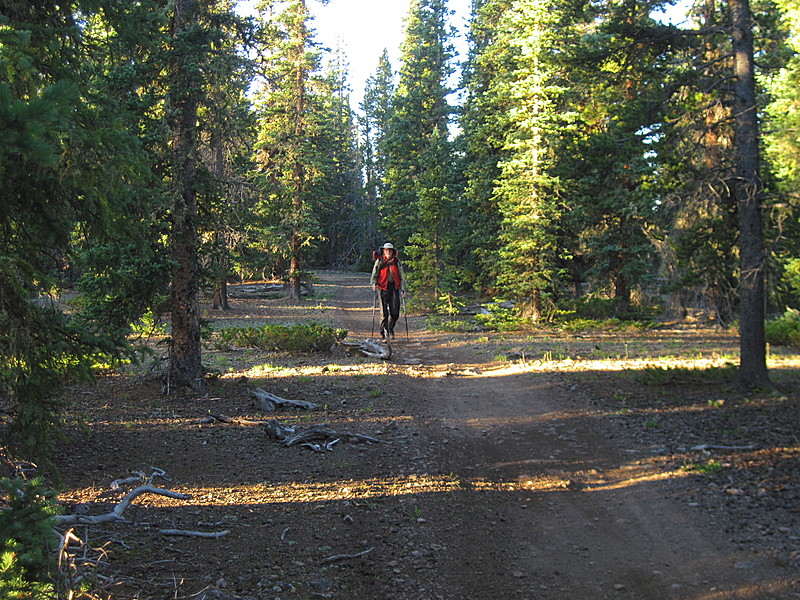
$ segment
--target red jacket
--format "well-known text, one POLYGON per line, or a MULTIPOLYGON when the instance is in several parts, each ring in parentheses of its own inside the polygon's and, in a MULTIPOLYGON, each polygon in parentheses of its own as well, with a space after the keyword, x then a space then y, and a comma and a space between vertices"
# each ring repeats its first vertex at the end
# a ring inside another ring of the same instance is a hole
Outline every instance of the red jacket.
POLYGON ((387 261, 380 257, 380 264, 378 271, 376 283, 379 288, 385 290, 388 288, 390 274, 392 276, 395 290, 400 290, 402 285, 402 277, 398 261, 396 257, 393 257, 387 261))

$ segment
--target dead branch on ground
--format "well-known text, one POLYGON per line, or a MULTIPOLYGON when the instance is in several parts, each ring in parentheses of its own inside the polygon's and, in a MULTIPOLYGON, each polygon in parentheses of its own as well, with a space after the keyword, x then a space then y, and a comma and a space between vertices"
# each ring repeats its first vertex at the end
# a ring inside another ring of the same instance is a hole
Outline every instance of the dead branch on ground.
POLYGON ((296 407, 308 410, 313 410, 319 406, 313 402, 298 400, 288 400, 266 391, 261 388, 256 388, 251 391, 251 396, 255 398, 261 411, 264 412, 274 412, 277 407, 284 406, 296 407))
POLYGON ((345 348, 345 351, 350 354, 356 353, 360 353, 365 356, 385 360, 391 359, 392 353, 391 343, 381 344, 367 340, 357 341, 353 342, 351 341, 341 340, 336 343, 345 348))
MULTIPOLYGON (((151 494, 180 499, 189 499, 193 496, 153 485, 153 481, 156 476, 164 477, 164 471, 153 468, 151 475, 147 479, 146 483, 130 490, 110 512, 104 514, 91 516, 78 514, 56 515, 56 526, 66 526, 79 524, 86 525, 94 525, 103 523, 124 521, 123 513, 135 499, 144 494, 151 494)), ((131 483, 141 480, 141 472, 138 477, 133 477, 115 480, 112 484, 112 489, 118 489, 121 484, 131 483)))
POLYGON ((358 558, 370 553, 374 550, 374 547, 371 547, 361 552, 353 554, 347 554, 335 555, 324 559, 319 562, 323 564, 343 560, 348 560, 358 558))
POLYGON ((264 427, 266 432, 269 437, 281 442, 286 446, 300 445, 318 452, 325 450, 332 450, 333 445, 341 440, 345 440, 351 443, 382 443, 382 441, 366 435, 349 432, 337 432, 329 428, 328 424, 321 424, 303 428, 287 425, 274 420, 266 423, 264 427), (315 444, 319 441, 323 444, 315 444))

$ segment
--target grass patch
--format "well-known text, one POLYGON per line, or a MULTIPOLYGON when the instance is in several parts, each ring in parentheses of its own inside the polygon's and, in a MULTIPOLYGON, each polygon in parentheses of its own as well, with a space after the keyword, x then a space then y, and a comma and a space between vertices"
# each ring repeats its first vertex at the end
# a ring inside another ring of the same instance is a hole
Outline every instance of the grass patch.
POLYGON ((705 463, 690 463, 684 464, 681 468, 683 471, 696 473, 704 475, 708 475, 716 473, 720 471, 725 467, 718 461, 710 460, 705 463))
POLYGON ((736 365, 729 363, 723 366, 703 368, 672 366, 648 366, 634 375, 634 379, 638 382, 647 385, 656 386, 686 384, 702 382, 733 382, 738 374, 736 365))

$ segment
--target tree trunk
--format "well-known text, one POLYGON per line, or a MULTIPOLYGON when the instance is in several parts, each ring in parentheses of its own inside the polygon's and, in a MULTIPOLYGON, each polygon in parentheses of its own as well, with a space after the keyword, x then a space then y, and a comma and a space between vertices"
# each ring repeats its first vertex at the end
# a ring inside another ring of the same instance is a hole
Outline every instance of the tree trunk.
MULTIPOLYGON (((229 270, 229 258, 226 239, 223 229, 225 226, 221 219, 216 225, 216 229, 214 233, 214 251, 212 259, 213 271, 215 278, 212 305, 213 310, 230 310, 227 287, 227 278, 229 270)), ((212 170, 214 177, 219 181, 223 181, 225 172, 224 161, 223 137, 218 117, 215 117, 211 138, 211 147, 213 154, 212 170)))
POLYGON ((230 310, 227 288, 227 281, 224 279, 220 279, 215 282, 215 284, 212 302, 212 308, 215 310, 230 310))
POLYGON ((761 203, 763 190, 759 172, 759 129, 756 104, 752 21, 749 0, 730 0, 733 30, 732 35, 734 59, 734 98, 735 132, 734 136, 735 156, 733 190, 739 213, 740 287, 740 361, 739 376, 742 383, 750 387, 765 387, 770 385, 766 366, 764 269, 765 261, 762 228, 761 203))
MULTIPOLYGON (((168 390, 175 387, 188 387, 198 391, 204 388, 203 372, 202 368, 199 317, 199 297, 200 271, 198 259, 197 204, 195 184, 196 164, 196 125, 198 106, 195 87, 188 73, 186 62, 192 59, 183 54, 177 56, 172 66, 171 98, 175 112, 173 127, 173 189, 174 200, 171 237, 172 257, 175 264, 172 275, 170 362, 168 390)), ((178 47, 178 41, 195 19, 195 0, 176 0, 173 25, 173 35, 178 47)))
MULTIPOLYGON (((298 152, 298 156, 294 162, 293 172, 294 186, 292 204, 293 219, 290 246, 289 297, 294 300, 301 301, 301 237, 300 222, 302 218, 303 204, 303 196, 305 189, 305 169, 299 157, 299 151, 306 133, 305 128, 305 85, 307 73, 302 65, 302 57, 306 50, 306 42, 305 23, 300 26, 304 30, 297 36, 298 44, 296 49, 297 57, 297 65, 295 73, 294 106, 295 129, 294 134, 298 152)), ((301 0, 302 11, 306 13, 305 1, 301 0)))

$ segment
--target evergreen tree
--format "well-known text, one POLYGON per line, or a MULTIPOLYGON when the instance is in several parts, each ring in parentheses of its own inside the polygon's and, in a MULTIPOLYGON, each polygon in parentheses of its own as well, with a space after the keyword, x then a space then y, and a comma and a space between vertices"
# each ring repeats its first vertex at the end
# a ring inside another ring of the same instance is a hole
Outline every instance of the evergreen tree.
POLYGON ((5 139, 0 149, 0 180, 4 189, 0 215, 4 243, 0 256, 0 393, 11 401, 18 447, 36 457, 46 458, 50 436, 59 423, 59 391, 66 376, 90 378, 95 356, 121 357, 129 354, 126 337, 130 324, 148 305, 149 280, 163 280, 165 261, 154 255, 146 233, 153 220, 150 198, 155 197, 145 149, 139 138, 138 96, 116 95, 126 77, 120 64, 127 63, 127 81, 133 77, 129 58, 136 42, 144 55, 158 46, 162 14, 143 2, 126 10, 115 3, 73 1, 36 3, 0 1, 0 59, 4 70, 0 86, 0 123, 5 139), (83 301, 71 314, 64 313, 54 299, 62 286, 74 283, 81 270, 86 271, 83 301), (136 29, 140 35, 134 43, 128 35, 136 29))
POLYGON ((796 308, 800 307, 800 279, 794 280, 800 272, 800 140, 796 134, 800 127, 800 44, 800 4, 795 0, 780 0, 776 3, 781 9, 781 30, 786 32, 788 48, 790 55, 784 66, 766 77, 766 85, 771 100, 766 109, 766 121, 764 129, 765 157, 775 179, 776 200, 774 229, 781 237, 776 242, 775 251, 781 270, 772 283, 777 296, 779 310, 787 305, 796 308))
POLYGON ((363 249, 366 256, 370 256, 366 251, 379 245, 378 228, 381 219, 385 216, 383 212, 383 201, 385 197, 385 183, 388 156, 386 147, 389 134, 392 111, 392 98, 394 93, 393 72, 389 58, 388 51, 384 49, 375 73, 367 79, 363 100, 360 107, 363 113, 359 123, 362 143, 362 160, 364 172, 364 189, 365 193, 364 218, 366 245, 363 249))
POLYGON ((607 3, 600 14, 588 13, 581 29, 589 31, 567 61, 573 88, 570 93, 569 106, 575 117, 575 126, 564 134, 567 144, 557 169, 565 200, 571 209, 564 226, 580 244, 573 247, 573 285, 577 287, 586 278, 599 293, 609 290, 618 311, 624 313, 630 310, 633 292, 654 279, 654 246, 652 241, 658 226, 660 194, 655 185, 658 166, 657 146, 662 130, 663 81, 670 68, 669 39, 650 17, 651 4, 607 3))
POLYGON ((496 41, 500 35, 499 21, 511 4, 509 0, 473 0, 470 25, 468 57, 462 73, 462 83, 466 96, 460 119, 462 134, 458 141, 463 153, 461 168, 465 181, 464 195, 466 230, 461 238, 457 254, 461 257, 466 281, 470 282, 481 292, 492 292, 495 286, 497 274, 497 257, 500 246, 501 217, 494 191, 500 172, 499 164, 503 157, 504 135, 506 130, 504 122, 509 106, 509 97, 494 92, 496 78, 502 77, 505 69, 508 49, 496 41))
POLYGON ((173 263, 170 307, 171 312, 170 360, 168 377, 170 386, 186 387, 199 391, 205 387, 201 358, 199 307, 200 269, 198 251, 199 247, 197 205, 197 164, 198 136, 197 119, 200 100, 198 93, 203 87, 201 67, 208 53, 207 41, 200 36, 197 0, 176 0, 172 20, 173 51, 169 79, 170 104, 174 107, 171 114, 172 154, 172 198, 170 239, 173 263))
POLYGON ((320 109, 322 113, 318 144, 323 161, 318 195, 327 199, 328 208, 321 215, 325 240, 323 256, 318 257, 314 263, 341 267, 355 263, 365 250, 363 235, 364 227, 363 192, 362 188, 360 151, 358 147, 358 133, 350 103, 347 79, 348 73, 343 54, 340 49, 334 52, 325 78, 326 88, 320 90, 320 109))
MULTIPOLYGON (((454 175, 451 167, 445 172, 440 171, 441 163, 430 162, 452 154, 451 143, 448 138, 452 109, 447 100, 448 93, 447 80, 452 73, 452 29, 447 22, 448 12, 445 0, 415 0, 410 9, 402 51, 400 77, 393 101, 389 133, 386 143, 387 159, 385 184, 386 212, 382 228, 387 238, 401 248, 413 240, 414 254, 419 260, 427 253, 440 254, 444 247, 440 241, 448 236, 449 214, 437 214, 435 220, 423 221, 434 216, 428 208, 434 195, 447 193, 436 202, 440 210, 451 212, 453 196, 449 192, 454 175)), ((438 270, 427 274, 417 273, 410 279, 412 286, 419 288, 425 280, 425 293, 438 293, 444 283, 441 278, 443 271, 438 270)), ((409 261, 411 269, 424 267, 429 263, 409 261)), ((452 159, 447 159, 444 164, 452 165, 452 159)))
POLYGON ((725 6, 714 3, 699 3, 695 14, 701 31, 708 31, 703 43, 696 43, 690 33, 685 44, 676 48, 671 84, 674 90, 669 101, 660 153, 662 164, 662 188, 665 192, 665 207, 671 220, 668 226, 668 252, 663 255, 666 279, 671 289, 684 297, 694 297, 695 305, 706 306, 722 326, 732 323, 735 317, 737 302, 736 210, 726 179, 730 166, 729 150, 733 143, 728 79, 730 66, 726 64, 729 46, 723 25, 727 19, 725 6))
POLYGON ((740 357, 739 376, 741 381, 748 386, 764 388, 770 384, 766 366, 765 311, 765 283, 766 259, 763 238, 761 209, 764 191, 761 175, 758 112, 756 100, 755 65, 752 16, 749 0, 730 0, 732 19, 732 49, 734 57, 733 73, 734 113, 734 169, 731 183, 739 214, 740 289, 740 357))
POLYGON ((297 300, 301 299, 301 289, 303 249, 323 233, 317 209, 323 199, 315 197, 312 191, 321 172, 320 163, 323 159, 314 143, 318 135, 320 113, 312 85, 324 85, 317 73, 320 59, 313 40, 313 33, 309 26, 310 17, 305 0, 294 0, 279 8, 277 2, 268 1, 261 4, 262 32, 260 59, 263 65, 263 87, 258 96, 258 140, 255 148, 263 203, 260 211, 268 221, 279 223, 271 231, 286 247, 290 296, 297 300))
MULTIPOLYGON (((486 85, 484 122, 493 121, 495 134, 486 130, 500 154, 495 167, 498 171, 490 201, 496 203, 500 218, 496 268, 496 289, 524 302, 530 316, 537 320, 543 309, 546 296, 557 282, 559 250, 557 245, 561 210, 558 183, 554 176, 558 132, 557 105, 561 92, 556 75, 558 70, 552 59, 558 46, 558 11, 554 2, 535 0, 484 6, 484 11, 500 10, 492 18, 497 20, 496 35, 484 49, 483 54, 490 64, 502 65, 486 85), (502 106, 503 110, 496 116, 491 114, 502 106)), ((470 185, 471 193, 486 195, 488 181, 473 179, 470 185)), ((483 163, 480 175, 492 174, 492 163, 483 163)))

